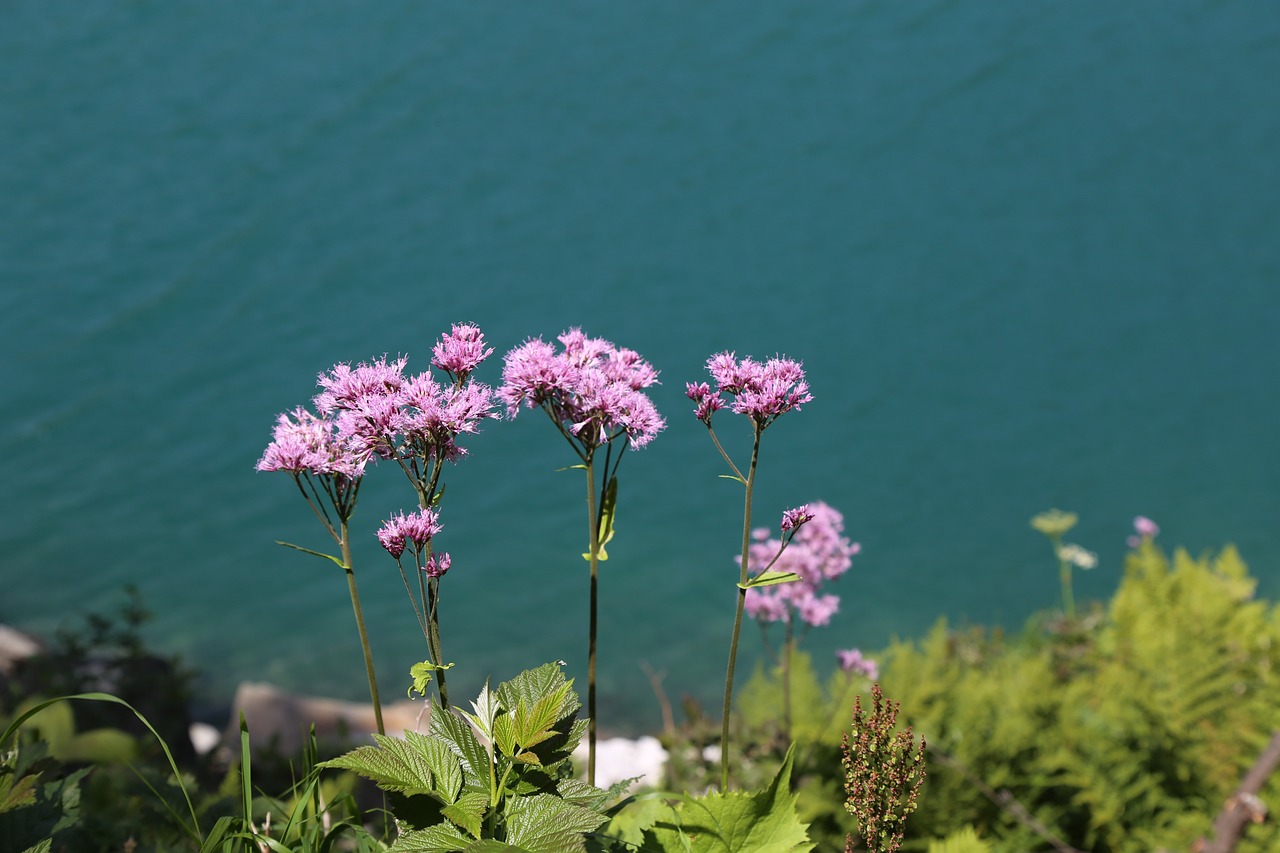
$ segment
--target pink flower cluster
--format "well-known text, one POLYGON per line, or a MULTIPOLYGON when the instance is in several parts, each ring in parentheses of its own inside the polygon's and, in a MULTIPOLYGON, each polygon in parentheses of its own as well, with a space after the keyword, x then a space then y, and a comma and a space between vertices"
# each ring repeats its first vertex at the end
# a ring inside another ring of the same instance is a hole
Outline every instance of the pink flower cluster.
POLYGON ((443 385, 428 372, 406 376, 407 358, 380 359, 354 366, 339 364, 317 378, 322 391, 313 400, 319 414, 334 420, 339 441, 357 458, 421 457, 454 461, 466 453, 456 442, 459 435, 477 433, 484 418, 497 418, 493 392, 488 386, 469 379, 469 374, 493 349, 485 347, 481 331, 473 325, 457 324, 433 347, 433 364, 448 373, 454 381, 443 385))
POLYGON ((743 604, 748 615, 762 622, 791 621, 793 612, 809 626, 826 625, 839 608, 839 596, 821 593, 825 584, 841 576, 852 566, 852 557, 860 551, 860 545, 844 537, 844 516, 824 502, 816 502, 784 513, 782 526, 785 533, 790 532, 788 539, 770 538, 768 529, 755 530, 748 555, 749 568, 753 576, 764 570, 795 573, 800 579, 789 583, 749 589, 743 604))
POLYGON ((1159 534, 1160 530, 1159 526, 1149 518, 1143 516, 1139 516, 1134 518, 1133 522, 1135 533, 1127 538, 1126 543, 1130 548, 1138 548, 1145 539, 1152 539, 1159 534))
POLYGON ((279 415, 273 431, 273 438, 254 468, 259 471, 284 471, 297 475, 307 473, 322 475, 335 475, 351 480, 362 477, 367 456, 351 453, 344 443, 339 440, 334 422, 317 416, 300 406, 292 412, 279 415))
POLYGON ((801 363, 777 356, 762 363, 747 357, 738 362, 733 352, 723 352, 708 358, 707 367, 718 388, 713 392, 707 383, 686 383, 686 395, 696 403, 695 412, 698 419, 709 425, 713 413, 727 405, 722 395, 732 395, 734 399, 730 407, 736 413, 748 415, 761 427, 767 426, 783 414, 813 400, 801 363))
POLYGON ((665 426, 665 422, 643 389, 657 383, 657 371, 634 351, 617 347, 606 340, 587 337, 579 328, 571 328, 559 336, 562 352, 540 339, 532 339, 511 350, 504 358, 503 384, 497 391, 497 397, 505 403, 510 417, 515 417, 521 407, 543 409, 585 448, 595 448, 623 435, 636 449, 647 445, 665 426))
POLYGON ((429 554, 431 541, 442 529, 437 511, 427 508, 408 514, 399 513, 388 518, 377 532, 377 538, 385 550, 399 562, 406 549, 411 549, 416 562, 421 562, 421 570, 433 579, 443 576, 452 564, 449 553, 429 554))
POLYGON ((845 672, 863 676, 872 681, 877 680, 879 673, 878 664, 875 660, 865 657, 858 648, 843 650, 836 650, 836 656, 841 670, 845 672))

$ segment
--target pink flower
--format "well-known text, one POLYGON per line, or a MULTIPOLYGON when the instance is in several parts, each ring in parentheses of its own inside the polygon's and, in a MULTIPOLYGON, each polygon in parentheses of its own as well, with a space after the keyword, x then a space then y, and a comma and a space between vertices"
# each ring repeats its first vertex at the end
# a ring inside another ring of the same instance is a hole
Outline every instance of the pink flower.
POLYGON ((431 556, 420 569, 432 579, 438 579, 444 575, 449 569, 451 565, 451 558, 447 551, 431 556))
POLYGON ((748 552, 749 571, 754 576, 765 570, 794 573, 800 578, 796 581, 748 590, 744 603, 747 613, 762 622, 790 621, 792 612, 802 621, 812 626, 825 625, 838 609, 838 596, 819 594, 826 582, 836 579, 850 568, 860 546, 843 535, 844 524, 842 515, 824 502, 818 501, 784 512, 782 524, 783 532, 793 531, 788 539, 768 538, 768 530, 754 530, 748 552))
POLYGON ((406 541, 413 544, 420 552, 442 528, 438 518, 438 513, 429 508, 419 510, 408 515, 401 513, 394 515, 387 519, 377 533, 378 540, 390 554, 398 559, 404 553, 406 541))
POLYGON ((646 446, 666 424, 648 396, 640 390, 657 383, 657 372, 634 351, 617 347, 606 340, 586 337, 579 328, 571 328, 559 336, 563 351, 539 339, 530 340, 508 352, 504 359, 503 382, 496 395, 507 407, 508 417, 515 417, 521 408, 542 408, 572 437, 585 448, 597 447, 622 436, 636 449, 646 446))
POLYGON ((879 673, 878 664, 875 660, 864 657, 859 649, 838 650, 835 652, 841 669, 846 672, 862 675, 872 681, 877 680, 879 673))
POLYGON ((784 511, 780 527, 784 533, 798 528, 815 517, 806 504, 802 506, 784 511))
POLYGON ((472 324, 453 324, 450 333, 443 334, 440 341, 434 345, 432 364, 461 381, 494 352, 493 347, 487 347, 480 329, 472 324))
POLYGON ((1150 519, 1143 516, 1139 516, 1134 518, 1133 522, 1136 533, 1141 537, 1146 538, 1153 538, 1161 531, 1156 523, 1150 519))
POLYGON ((363 475, 367 455, 352 451, 338 439, 334 422, 315 415, 300 406, 292 412, 279 415, 273 431, 273 438, 255 468, 260 471, 286 471, 296 475, 303 474, 338 476, 353 480, 363 475))
POLYGON ((763 427, 792 409, 796 410, 813 399, 800 362, 778 356, 761 363, 748 357, 738 361, 733 352, 721 352, 708 359, 707 368, 717 385, 717 391, 713 394, 705 384, 687 384, 687 395, 697 403, 695 412, 698 418, 708 423, 712 414, 725 405, 720 395, 729 394, 735 397, 731 407, 735 413, 747 415, 763 427))

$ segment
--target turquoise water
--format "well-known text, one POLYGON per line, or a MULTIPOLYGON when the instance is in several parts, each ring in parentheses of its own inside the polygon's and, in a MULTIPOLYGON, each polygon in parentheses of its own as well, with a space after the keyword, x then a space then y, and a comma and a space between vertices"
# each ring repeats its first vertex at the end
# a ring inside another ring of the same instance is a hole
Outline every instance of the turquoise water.
MULTIPOLYGON (((253 472, 276 413, 310 398, 315 374, 336 362, 404 351, 424 370, 432 341, 451 321, 476 321, 500 350, 574 325, 640 351, 663 372, 655 398, 670 428, 623 466, 617 534, 602 582, 602 704, 605 728, 653 726, 659 716, 640 662, 666 673, 665 690, 715 701, 731 618, 740 499, 681 392, 715 350, 803 359, 816 401, 766 434, 757 504, 761 519, 818 497, 841 509, 863 552, 841 583, 842 613, 805 640, 817 657, 922 631, 937 617, 1015 625, 1057 598, 1055 566, 1027 518, 1055 504, 1082 513, 1076 539, 1102 556, 1099 569, 1079 578, 1078 596, 1105 596, 1115 585, 1132 516, 1156 518, 1163 542, 1197 551, 1235 541, 1271 596, 1280 592, 1276 366, 1280 366, 1280 17, 1269 2, 799 4, 177 3, 46 4, 10 3, 0 41, 0 351, 5 395, 0 617, 35 630, 52 630, 70 612, 106 606, 134 581, 155 611, 153 642, 202 668, 205 696, 225 696, 241 678, 358 698, 365 688, 343 580, 328 564, 272 544, 328 545, 286 478, 253 472)), ((448 480, 445 643, 460 691, 556 657, 582 676, 585 640, 582 495, 567 449, 544 421, 490 424, 448 480)), ((361 501, 356 560, 385 692, 394 696, 423 649, 396 572, 371 535, 380 518, 412 500, 391 470, 374 472, 361 501)))

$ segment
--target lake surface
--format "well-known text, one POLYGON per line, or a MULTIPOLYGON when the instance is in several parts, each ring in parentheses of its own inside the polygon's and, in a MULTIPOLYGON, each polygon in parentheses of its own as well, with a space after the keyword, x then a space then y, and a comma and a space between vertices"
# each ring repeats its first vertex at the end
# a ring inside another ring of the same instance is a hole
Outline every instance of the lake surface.
MULTIPOLYGON (((436 336, 455 321, 477 322, 500 352, 479 374, 497 383, 503 351, 574 325, 642 352, 663 374, 654 396, 670 427, 622 465, 617 532, 602 578, 601 725, 621 731, 656 726, 659 712, 641 664, 666 673, 665 690, 716 704, 731 624, 741 499, 682 392, 714 351, 803 359, 816 399, 766 433, 756 507, 763 524, 796 503, 820 498, 839 508, 863 552, 839 585, 841 613, 804 642, 825 667, 837 647, 873 648, 924 631, 937 617, 1014 626, 1057 600, 1056 564, 1027 519, 1054 505, 1081 513, 1075 540, 1100 554, 1100 568, 1078 578, 1077 597, 1105 597, 1116 585, 1133 516, 1157 519, 1163 543, 1197 552, 1236 542, 1270 597, 1280 593, 1280 394, 1280 16, 1269 2, 900 3, 160 3, 51 4, 11 2, 0 38, 0 360, 5 396, 0 619, 50 632, 74 613, 112 608, 126 582, 139 585, 155 615, 148 637, 201 669, 200 694, 225 698, 244 678, 357 699, 367 694, 344 582, 332 565, 273 543, 329 546, 287 477, 253 472, 276 414, 311 398, 315 375, 335 363, 404 352, 424 371, 436 336)), ((490 423, 449 477, 441 546, 453 552, 442 625, 456 693, 560 657, 585 687, 586 590, 581 482, 568 449, 543 417, 490 423)), ((381 519, 413 498, 390 469, 372 472, 355 521, 357 570, 385 695, 400 695, 408 665, 426 655, 396 570, 371 535, 381 519)))

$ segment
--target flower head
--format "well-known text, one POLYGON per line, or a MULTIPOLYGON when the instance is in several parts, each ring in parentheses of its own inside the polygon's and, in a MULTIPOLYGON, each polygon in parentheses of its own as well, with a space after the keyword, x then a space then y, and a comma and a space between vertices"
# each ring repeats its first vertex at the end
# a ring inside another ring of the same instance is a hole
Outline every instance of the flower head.
POLYGON ((443 334, 439 342, 434 345, 432 364, 461 381, 468 375, 483 361, 494 352, 493 348, 486 346, 481 330, 475 324, 453 324, 449 333, 443 334))
POLYGON ((331 475, 352 479, 362 476, 367 456, 351 450, 338 439, 334 422, 299 407, 292 412, 279 415, 273 431, 273 437, 255 468, 260 471, 285 471, 295 474, 331 475))
POLYGON ((1034 516, 1030 523, 1033 528, 1052 538, 1060 537, 1076 525, 1078 518, 1075 513, 1065 512, 1055 508, 1034 516))
POLYGON ((507 406, 508 416, 515 417, 521 407, 544 409, 572 438, 586 448, 594 448, 622 436, 635 448, 644 447, 666 424, 643 389, 657 383, 657 371, 632 350, 620 348, 605 340, 587 337, 580 329, 571 328, 558 337, 563 349, 534 338, 511 350, 504 358, 503 383, 496 395, 507 406))
POLYGON ((419 510, 408 515, 399 513, 387 519, 377 533, 378 540, 392 556, 398 559, 403 553, 406 547, 406 542, 411 544, 419 551, 423 550, 431 540, 442 528, 436 511, 428 508, 419 510))
POLYGON ((824 502, 818 501, 784 512, 782 527, 785 538, 768 538, 768 531, 755 531, 748 552, 749 570, 754 576, 765 570, 796 574, 798 579, 792 582, 748 589, 743 605, 749 615, 762 622, 790 621, 794 616, 811 626, 825 625, 838 610, 839 600, 835 595, 821 594, 824 585, 845 573, 852 566, 852 559, 860 550, 860 546, 845 537, 843 515, 824 502))
POLYGON ((783 533, 798 529, 801 526, 814 518, 814 514, 806 504, 801 506, 784 511, 780 527, 783 533))
POLYGON ((788 358, 776 357, 762 363, 749 358, 737 360, 733 352, 723 352, 709 357, 706 367, 718 386, 714 396, 707 385, 688 385, 688 396, 697 403, 696 412, 699 419, 708 423, 713 412, 726 405, 719 395, 728 394, 735 397, 731 407, 735 413, 747 415, 763 428, 791 409, 796 410, 813 399, 801 364, 788 358))
POLYGON ((1140 536, 1146 538, 1153 538, 1159 534, 1160 530, 1159 526, 1149 518, 1142 516, 1137 516, 1133 521, 1135 532, 1140 536))
POLYGON ((1097 554, 1073 543, 1062 545, 1058 550, 1059 559, 1085 570, 1094 569, 1098 561, 1097 554))
POLYGON ((433 579, 438 579, 444 575, 449 569, 451 565, 451 557, 447 551, 432 555, 422 566, 421 569, 429 577, 433 579))
POLYGON ((863 653, 857 648, 843 650, 839 650, 835 652, 841 670, 863 676, 870 680, 875 681, 879 675, 878 663, 872 659, 864 657, 863 653))

